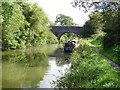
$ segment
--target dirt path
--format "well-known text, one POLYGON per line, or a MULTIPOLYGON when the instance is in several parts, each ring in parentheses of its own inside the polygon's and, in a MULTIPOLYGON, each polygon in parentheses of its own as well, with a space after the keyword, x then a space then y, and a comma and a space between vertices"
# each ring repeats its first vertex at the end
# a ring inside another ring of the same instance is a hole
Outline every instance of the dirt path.
POLYGON ((119 66, 113 62, 111 62, 113 61, 109 59, 105 56, 99 53, 99 50, 96 46, 95 49, 96 47, 96 52, 102 57, 109 62, 114 69, 118 72, 120 73, 120 66, 119 66))

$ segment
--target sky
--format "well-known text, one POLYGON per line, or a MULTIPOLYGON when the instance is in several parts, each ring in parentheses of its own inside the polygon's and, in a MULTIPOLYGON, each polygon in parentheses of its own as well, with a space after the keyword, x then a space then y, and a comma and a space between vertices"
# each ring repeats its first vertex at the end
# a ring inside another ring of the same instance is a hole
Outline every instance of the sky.
POLYGON ((63 14, 67 16, 70 16, 73 20, 74 22, 80 26, 83 26, 86 20, 87 22, 88 18, 89 20, 88 13, 85 14, 83 11, 78 8, 74 8, 71 3, 71 2, 75 0, 32 0, 30 1, 37 3, 41 8, 42 6, 42 8, 47 15, 50 21, 54 22, 56 20, 56 16, 59 14, 63 14))

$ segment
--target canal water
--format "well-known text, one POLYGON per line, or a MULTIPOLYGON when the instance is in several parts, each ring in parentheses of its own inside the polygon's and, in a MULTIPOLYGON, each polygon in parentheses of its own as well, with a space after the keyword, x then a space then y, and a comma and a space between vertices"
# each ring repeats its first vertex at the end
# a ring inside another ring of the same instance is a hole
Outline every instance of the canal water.
POLYGON ((2 88, 53 88, 55 87, 55 83, 54 82, 58 80, 60 77, 64 76, 65 72, 67 72, 69 69, 71 65, 69 62, 70 55, 64 53, 62 47, 58 45, 45 45, 47 46, 31 47, 26 49, 14 50, 6 51, 2 52, 2 88))

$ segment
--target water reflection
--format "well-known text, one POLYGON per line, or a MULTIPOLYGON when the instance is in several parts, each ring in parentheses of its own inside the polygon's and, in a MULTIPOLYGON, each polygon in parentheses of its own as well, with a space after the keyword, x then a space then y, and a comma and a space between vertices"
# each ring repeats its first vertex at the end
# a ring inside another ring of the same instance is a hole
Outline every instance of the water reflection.
POLYGON ((5 88, 45 88, 54 87, 54 85, 50 83, 52 83, 58 79, 62 76, 63 76, 67 68, 68 70, 70 66, 69 61, 70 55, 68 54, 64 54, 63 49, 62 49, 57 46, 53 45, 49 46, 51 45, 48 46, 44 46, 28 48, 29 49, 17 50, 7 51, 2 53, 2 87, 5 88))
MULTIPOLYGON (((38 83, 38 88, 54 88, 56 85, 54 82, 58 80, 60 77, 64 76, 65 72, 67 72, 68 69, 69 71, 69 69, 71 65, 72 64, 66 63, 68 64, 63 64, 62 62, 62 65, 56 63, 58 62, 56 60, 58 59, 55 57, 49 57, 49 67, 48 71, 47 71, 45 76, 44 77, 42 81, 40 81, 39 85, 38 83)), ((63 62, 65 61, 63 60, 59 60, 63 62)))
POLYGON ((2 89, 2 63, 1 56, 1 52, 0 54, 0 89, 2 89))
POLYGON ((2 87, 5 88, 22 88, 37 87, 37 85, 42 78, 43 78, 44 74, 47 69, 48 63, 48 57, 47 53, 54 52, 54 51, 56 48, 52 46, 50 47, 49 45, 49 50, 51 51, 46 50, 48 49, 48 47, 42 47, 42 50, 41 47, 32 48, 20 50, 15 50, 3 52, 2 59, 2 87))
POLYGON ((49 55, 50 56, 48 60, 49 60, 49 68, 45 74, 43 80, 39 82, 41 83, 38 84, 38 88, 54 88, 56 85, 54 82, 58 80, 60 77, 64 76, 64 75, 69 69, 71 65, 69 61, 70 57, 70 54, 68 53, 64 54, 66 53, 64 53, 62 48, 58 48, 53 54, 49 55))
POLYGON ((54 53, 49 55, 51 57, 56 57, 56 62, 57 66, 62 66, 62 65, 70 63, 69 61, 71 54, 72 53, 64 53, 63 48, 60 48, 56 49, 54 53))
POLYGON ((21 54, 15 55, 17 54, 13 55, 14 54, 6 56, 5 54, 3 57, 3 66, 2 70, 3 74, 2 81, 2 86, 5 87, 10 87, 8 88, 12 87, 16 88, 21 87, 36 87, 36 83, 37 84, 39 80, 41 80, 47 68, 46 68, 48 63, 47 56, 43 53, 38 53, 36 54, 29 55, 27 54, 21 54), (4 60, 9 60, 7 61, 4 60))

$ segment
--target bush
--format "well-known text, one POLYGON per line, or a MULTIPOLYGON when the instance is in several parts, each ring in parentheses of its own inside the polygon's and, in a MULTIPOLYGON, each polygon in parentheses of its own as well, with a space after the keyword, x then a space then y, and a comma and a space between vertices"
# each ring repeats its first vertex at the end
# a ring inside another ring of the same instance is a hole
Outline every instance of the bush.
POLYGON ((95 88, 93 89, 100 88, 120 88, 120 78, 119 74, 115 71, 107 61, 101 57, 96 53, 95 48, 90 46, 82 40, 81 39, 81 44, 77 51, 78 52, 73 53, 73 54, 70 60, 72 65, 72 68, 71 66, 70 71, 66 72, 65 76, 61 78, 61 79, 56 82, 57 84, 56 88, 57 87, 62 88, 95 88))
POLYGON ((14 49, 18 48, 22 48, 30 46, 34 46, 44 44, 51 43, 57 43, 57 40, 55 36, 51 33, 49 28, 48 25, 49 21, 46 15, 42 9, 38 5, 30 3, 24 2, 2 2, 2 50, 14 49))

